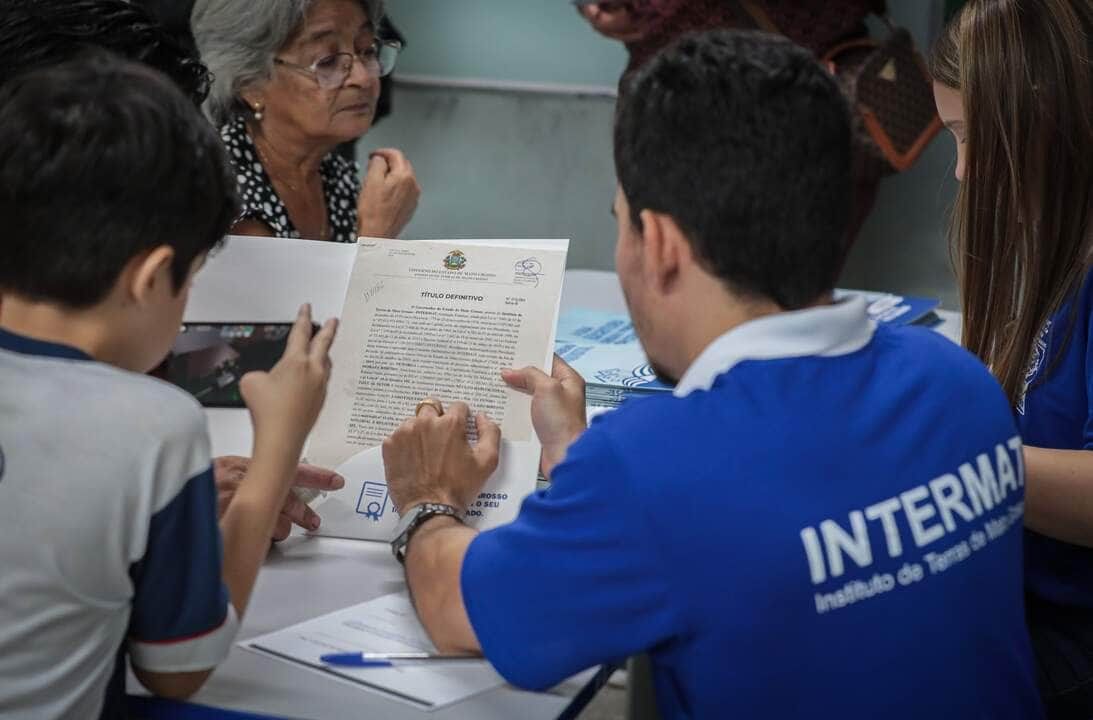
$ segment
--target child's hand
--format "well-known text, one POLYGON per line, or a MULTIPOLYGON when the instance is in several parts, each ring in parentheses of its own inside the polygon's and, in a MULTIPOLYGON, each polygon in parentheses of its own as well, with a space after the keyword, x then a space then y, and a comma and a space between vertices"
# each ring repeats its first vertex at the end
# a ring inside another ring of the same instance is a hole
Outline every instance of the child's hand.
POLYGON ((241 394, 251 414, 255 432, 255 456, 262 447, 271 452, 290 454, 293 466, 298 459, 305 439, 315 422, 324 402, 331 365, 329 350, 336 334, 337 319, 328 320, 312 338, 311 305, 303 305, 300 310, 292 330, 289 335, 284 355, 270 372, 250 372, 240 380, 241 394))

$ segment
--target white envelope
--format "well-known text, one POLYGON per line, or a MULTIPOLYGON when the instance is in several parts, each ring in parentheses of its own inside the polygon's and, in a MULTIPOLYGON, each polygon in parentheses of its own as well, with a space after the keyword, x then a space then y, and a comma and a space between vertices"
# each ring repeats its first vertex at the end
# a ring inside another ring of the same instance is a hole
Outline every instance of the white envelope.
MULTIPOLYGON (((311 504, 322 519, 320 529, 310 534, 345 538, 391 542, 399 518, 387 489, 381 447, 374 447, 356 454, 335 470, 345 478, 345 486, 340 490, 326 493, 311 504)), ((538 460, 531 464, 528 459, 529 454, 513 451, 529 443, 516 443, 502 439, 498 468, 489 479, 482 493, 469 510, 466 520, 468 525, 483 530, 511 522, 519 512, 519 502, 508 502, 501 488, 519 486, 521 482, 513 478, 535 478, 538 472, 538 460)))

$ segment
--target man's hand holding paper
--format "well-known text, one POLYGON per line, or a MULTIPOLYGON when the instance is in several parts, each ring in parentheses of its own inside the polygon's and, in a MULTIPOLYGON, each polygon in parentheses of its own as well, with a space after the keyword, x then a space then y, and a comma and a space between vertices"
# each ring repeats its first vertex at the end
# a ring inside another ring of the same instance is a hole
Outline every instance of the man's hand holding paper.
POLYGON ((421 503, 445 504, 464 510, 475 500, 488 478, 497 469, 501 429, 482 412, 475 415, 478 442, 472 447, 466 436, 469 408, 465 403, 457 402, 444 409, 437 400, 432 403, 421 403, 416 416, 405 421, 381 446, 390 496, 402 515, 421 503))
POLYGON ((518 370, 503 369, 501 376, 510 388, 532 396, 531 410, 533 427, 542 446, 541 472, 549 480, 553 468, 564 459, 568 447, 587 428, 585 390, 585 382, 582 377, 555 354, 550 377, 534 366, 518 370))
MULTIPOLYGON (((341 316, 347 321, 332 352, 334 369, 327 403, 312 435, 307 457, 345 477, 345 489, 327 495, 317 509, 323 514, 322 535, 389 541, 417 492, 403 482, 401 496, 387 486, 382 443, 419 409, 426 416, 433 411, 417 405, 425 399, 436 402, 439 415, 448 403, 465 402, 504 431, 504 444, 492 474, 477 486, 482 494, 454 499, 469 526, 483 529, 511 522, 524 498, 535 489, 541 450, 531 424, 531 398, 506 386, 499 374, 502 367, 550 367, 568 242, 563 240, 505 241, 404 241, 364 238, 360 241, 341 316)), ((440 427, 455 421, 446 414, 440 427)))

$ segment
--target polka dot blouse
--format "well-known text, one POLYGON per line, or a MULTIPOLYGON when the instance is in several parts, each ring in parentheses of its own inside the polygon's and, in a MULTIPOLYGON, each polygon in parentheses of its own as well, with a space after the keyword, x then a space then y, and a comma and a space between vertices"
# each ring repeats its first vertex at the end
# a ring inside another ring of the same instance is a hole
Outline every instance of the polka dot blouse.
MULTIPOLYGON (((267 225, 277 237, 301 238, 259 158, 243 116, 237 116, 221 129, 221 135, 227 149, 228 156, 236 175, 242 210, 237 222, 248 219, 255 219, 267 225)), ((331 152, 321 161, 320 172, 326 200, 331 240, 339 242, 357 242, 357 201, 360 190, 359 165, 331 152)))

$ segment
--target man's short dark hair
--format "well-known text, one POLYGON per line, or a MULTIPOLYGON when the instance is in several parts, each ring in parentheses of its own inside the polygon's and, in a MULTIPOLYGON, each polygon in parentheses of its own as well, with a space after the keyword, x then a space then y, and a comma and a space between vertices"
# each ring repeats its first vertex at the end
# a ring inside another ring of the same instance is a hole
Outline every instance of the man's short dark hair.
POLYGON ((0 291, 75 308, 94 306, 110 292, 126 264, 140 253, 165 244, 175 249, 172 277, 176 290, 182 287, 194 259, 218 245, 230 227, 238 206, 234 177, 230 174, 220 137, 188 99, 161 73, 101 51, 94 51, 78 59, 22 75, 0 87, 0 216, 5 222, 0 268, 0 291))
POLYGON ((199 58, 188 29, 167 29, 140 4, 124 0, 3 0, 0 10, 0 85, 19 74, 69 60, 95 47, 105 49, 127 59, 147 64, 171 78, 197 107, 203 103, 211 87, 211 76, 199 58))
POLYGON ((847 106, 836 83, 809 52, 771 34, 724 30, 686 36, 662 51, 623 85, 615 129, 616 169, 636 225, 640 227, 640 212, 647 209, 671 215, 687 236, 699 262, 737 293, 771 299, 784 309, 798 309, 813 302, 836 284, 851 210, 851 133, 847 106))

